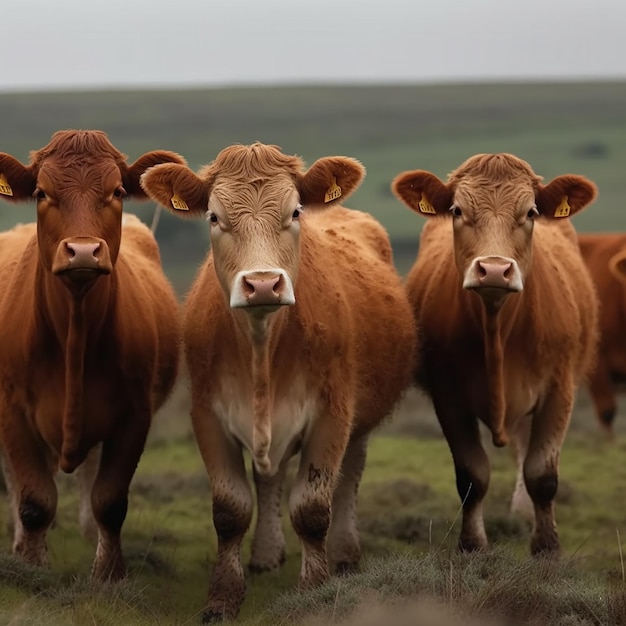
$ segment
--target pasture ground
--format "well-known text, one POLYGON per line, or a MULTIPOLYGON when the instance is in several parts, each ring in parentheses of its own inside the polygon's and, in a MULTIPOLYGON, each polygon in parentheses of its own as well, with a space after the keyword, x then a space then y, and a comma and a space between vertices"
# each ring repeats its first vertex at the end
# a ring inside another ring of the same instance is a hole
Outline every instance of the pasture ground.
MULTIPOLYGON (((386 624, 390 614, 405 624, 419 612, 425 624, 450 624, 485 611, 506 624, 559 624, 563 626, 626 623, 626 594, 621 543, 626 537, 625 485, 626 481, 626 413, 617 416, 617 438, 609 443, 598 433, 586 393, 581 391, 562 457, 557 515, 564 556, 553 564, 527 558, 530 526, 507 513, 515 475, 510 449, 497 450, 485 439, 492 461, 492 481, 486 504, 487 528, 494 550, 482 556, 465 557, 454 555, 459 511, 450 456, 429 403, 418 392, 410 391, 392 419, 372 439, 360 493, 359 515, 364 559, 359 575, 333 580, 317 591, 302 593, 295 590, 300 560, 299 546, 285 509, 283 521, 288 543, 288 559, 280 573, 249 576, 248 595, 238 621, 242 624, 342 623, 356 607, 352 624, 386 624), (433 597, 446 604, 447 608, 432 604, 433 597)), ((157 417, 133 484, 123 543, 130 574, 125 583, 97 588, 88 579, 94 546, 80 536, 77 524, 78 498, 73 476, 59 476, 60 499, 56 526, 49 534, 50 569, 38 570, 20 565, 10 557, 10 537, 4 529, 0 561, 0 624, 98 625, 197 624, 206 594, 209 574, 216 551, 208 480, 189 427, 187 392, 183 382, 157 417)), ((244 564, 249 556, 249 535, 243 549, 244 564)), ((0 513, 6 520, 7 502, 0 500, 0 513)))

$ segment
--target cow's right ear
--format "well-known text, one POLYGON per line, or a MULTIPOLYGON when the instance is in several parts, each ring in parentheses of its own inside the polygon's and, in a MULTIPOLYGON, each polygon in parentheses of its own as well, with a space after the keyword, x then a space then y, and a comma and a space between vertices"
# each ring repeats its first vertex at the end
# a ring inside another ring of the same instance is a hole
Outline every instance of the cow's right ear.
POLYGON ((626 250, 622 250, 611 257, 608 264, 610 273, 618 280, 623 283, 626 283, 626 250))
POLYGON ((452 192, 437 176, 427 171, 416 170, 405 172, 396 176, 391 185, 392 192, 410 208, 419 214, 428 217, 436 215, 450 215, 450 208, 452 204, 452 192))
POLYGON ((37 183, 30 166, 26 166, 9 154, 4 153, 0 153, 0 198, 8 201, 17 202, 32 199, 37 183))
POLYGON ((140 183, 142 188, 150 198, 178 216, 185 217, 192 217, 205 216, 208 205, 208 190, 207 183, 185 165, 169 163, 152 166, 141 176, 140 183))

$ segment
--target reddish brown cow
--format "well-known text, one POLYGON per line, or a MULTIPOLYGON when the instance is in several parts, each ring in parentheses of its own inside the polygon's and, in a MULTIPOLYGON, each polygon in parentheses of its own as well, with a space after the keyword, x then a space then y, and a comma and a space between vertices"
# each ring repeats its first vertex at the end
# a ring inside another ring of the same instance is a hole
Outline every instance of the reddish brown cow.
POLYGON ((317 585, 329 576, 326 546, 337 571, 356 568, 360 554, 356 520, 356 493, 365 461, 368 434, 390 412, 409 382, 414 353, 414 322, 404 289, 392 263, 392 252, 386 232, 370 215, 336 206, 359 185, 365 170, 356 160, 343 157, 320 158, 304 173, 301 159, 283 154, 277 147, 258 144, 228 147, 197 175, 183 165, 154 166, 142 178, 142 185, 152 198, 180 215, 208 215, 212 248, 187 298, 184 325, 185 352, 191 378, 193 426, 212 486, 213 518, 218 538, 218 552, 204 618, 207 622, 236 616, 246 594, 239 548, 252 516, 253 501, 245 470, 242 449, 251 451, 260 506, 250 565, 253 570, 277 569, 284 558, 285 545, 280 520, 280 494, 287 461, 300 450, 300 465, 289 500, 291 519, 302 545, 301 586, 317 585))
POLYGON ((57 466, 70 473, 89 457, 98 461, 99 446, 101 454, 91 492, 92 512, 98 526, 98 543, 92 573, 96 579, 118 579, 126 574, 119 535, 127 512, 128 488, 142 452, 153 413, 169 395, 177 374, 180 331, 177 300, 162 271, 157 244, 148 228, 132 215, 122 226, 123 196, 146 199, 138 180, 149 166, 166 162, 185 163, 177 154, 163 151, 148 152, 130 166, 102 131, 59 131, 45 148, 32 152, 30 165, 24 165, 8 154, 0 154, 1 191, 6 200, 22 201, 36 197, 38 224, 16 228, 3 237, 0 270, 0 326, 2 334, 0 357, 0 438, 13 499, 14 553, 30 564, 46 563, 46 533, 55 515, 57 496, 54 476, 57 466))
POLYGON ((463 502, 463 518, 458 548, 470 550, 488 546, 481 509, 490 476, 489 461, 481 442, 478 419, 487 424, 496 446, 504 446, 511 435, 518 459, 518 478, 511 509, 534 516, 531 553, 556 552, 560 549, 553 503, 557 491, 559 455, 572 411, 576 387, 592 365, 597 338, 597 303, 592 283, 577 248, 575 231, 567 218, 595 199, 596 187, 584 177, 571 175, 559 176, 545 186, 527 163, 509 154, 482 154, 470 158, 449 175, 446 184, 427 171, 404 172, 391 185, 396 195, 417 213, 431 218, 422 231, 418 258, 407 278, 407 288, 421 334, 420 361, 415 380, 430 396, 454 460, 458 493, 463 502))
POLYGON ((619 233, 578 234, 578 241, 582 255, 594 281, 600 303, 600 332, 601 336, 597 363, 589 382, 589 388, 600 427, 609 435, 613 435, 613 423, 617 409, 616 400, 616 387, 626 381, 626 284, 626 234, 619 233))

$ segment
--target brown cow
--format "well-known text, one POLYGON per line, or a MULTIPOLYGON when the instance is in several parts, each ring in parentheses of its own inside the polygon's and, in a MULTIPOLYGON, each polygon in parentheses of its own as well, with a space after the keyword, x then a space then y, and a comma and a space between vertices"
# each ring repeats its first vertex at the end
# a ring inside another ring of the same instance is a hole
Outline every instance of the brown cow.
POLYGON ((616 386, 626 382, 626 287, 624 283, 626 279, 626 233, 603 233, 581 234, 577 237, 582 255, 594 281, 600 303, 600 343, 597 363, 589 382, 589 389, 600 426, 610 437, 613 433, 613 423, 616 413, 616 386))
POLYGON ((98 542, 92 573, 95 579, 119 579, 126 574, 119 535, 127 512, 128 488, 143 449, 152 416, 170 393, 177 374, 180 332, 177 299, 161 268, 158 247, 149 229, 132 215, 122 227, 123 196, 146 199, 138 180, 148 166, 168 162, 185 163, 178 155, 164 151, 149 152, 130 165, 102 131, 57 131, 47 146, 31 153, 31 163, 26 166, 8 154, 0 154, 1 193, 7 200, 22 201, 36 197, 38 225, 18 227, 1 243, 11 249, 0 264, 0 438, 13 499, 14 553, 30 564, 46 563, 46 532, 54 517, 58 498, 53 474, 58 466, 70 473, 85 461, 101 455, 91 492, 92 513, 98 525, 98 542))
POLYGON ((557 491, 559 455, 571 415, 576 387, 592 365, 597 339, 597 302, 591 280, 577 248, 575 231, 568 219, 593 200, 597 190, 591 181, 576 175, 559 176, 545 186, 527 163, 509 154, 481 154, 470 158, 449 175, 446 184, 427 171, 410 171, 397 176, 392 185, 394 193, 414 211, 431 218, 422 231, 418 257, 407 278, 407 287, 422 340, 416 381, 430 396, 454 460, 458 493, 464 504, 459 549, 478 549, 488 546, 481 507, 489 484, 489 461, 481 442, 478 419, 488 425, 495 445, 504 446, 511 434, 518 461, 518 478, 511 509, 534 516, 531 553, 560 551, 553 502, 557 491))
POLYGON ((252 453, 259 507, 250 565, 253 570, 277 569, 284 558, 285 545, 280 522, 280 494, 287 461, 300 450, 300 465, 289 500, 291 520, 302 546, 301 586, 321 584, 329 575, 326 542, 328 532, 328 555, 338 571, 355 569, 361 555, 356 522, 356 493, 365 461, 368 433, 388 415, 409 383, 415 338, 411 309, 393 264, 389 238, 380 224, 367 214, 336 206, 360 185, 365 170, 358 161, 343 157, 320 158, 305 172, 300 158, 283 154, 276 146, 258 144, 228 147, 197 174, 179 164, 153 167, 141 179, 145 190, 155 200, 181 215, 208 215, 212 248, 187 298, 184 325, 185 353, 191 377, 193 426, 212 486, 213 518, 218 538, 218 553, 203 619, 207 622, 236 616, 246 593, 240 554, 241 542, 251 520, 253 501, 244 466, 243 447, 252 453))

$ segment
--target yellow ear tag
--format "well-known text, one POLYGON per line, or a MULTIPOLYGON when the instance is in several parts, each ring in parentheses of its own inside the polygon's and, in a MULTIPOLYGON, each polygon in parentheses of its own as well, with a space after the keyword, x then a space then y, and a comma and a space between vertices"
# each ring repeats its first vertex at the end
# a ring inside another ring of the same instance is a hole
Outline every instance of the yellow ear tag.
POLYGON ((418 204, 418 206, 422 213, 431 214, 436 214, 436 210, 434 208, 426 198, 423 194, 418 204))
POLYGON ((174 208, 180 210, 189 210, 189 208, 185 201, 176 194, 173 195, 171 199, 171 203, 174 208))
POLYGON ((332 178, 332 183, 328 190, 327 190, 324 198, 324 202, 327 203, 334 200, 338 199, 342 194, 341 188, 337 185, 335 177, 332 178))
POLYGON ((0 194, 9 196, 13 196, 13 192, 11 187, 8 182, 4 174, 0 173, 0 194))
POLYGON ((562 201, 556 209, 554 215, 555 218, 568 217, 570 214, 571 207, 568 203, 568 197, 563 195, 562 201))

